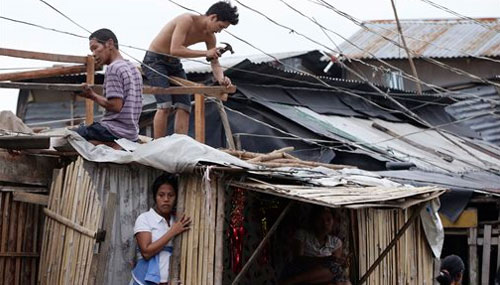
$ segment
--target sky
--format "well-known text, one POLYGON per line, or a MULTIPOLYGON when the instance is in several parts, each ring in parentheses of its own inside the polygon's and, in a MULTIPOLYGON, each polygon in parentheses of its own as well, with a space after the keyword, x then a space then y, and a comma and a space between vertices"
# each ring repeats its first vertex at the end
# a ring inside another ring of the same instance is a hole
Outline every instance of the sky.
MULTIPOLYGON (((315 4, 315 0, 238 0, 231 2, 239 8, 239 25, 229 27, 228 31, 245 41, 238 39, 224 32, 217 35, 218 42, 227 42, 232 45, 236 56, 282 52, 311 50, 324 48, 298 35, 302 33, 335 50, 334 44, 339 44, 344 40, 333 34, 327 35, 311 21, 301 16, 283 3, 287 3, 311 17, 324 26, 347 38, 358 30, 358 26, 345 18, 322 6, 315 4), (239 4, 241 3, 263 13, 273 20, 290 28, 295 32, 279 27, 262 16, 239 4)), ((120 44, 146 49, 159 31, 168 21, 178 15, 188 11, 167 0, 87 0, 83 1, 53 0, 43 0, 89 31, 93 31, 102 28, 108 28, 115 32, 120 44)), ((0 47, 33 51, 74 55, 89 55, 87 36, 90 34, 76 25, 39 0, 0 0, 0 16, 27 22, 76 34, 86 37, 81 38, 10 21, 0 18, 0 47)), ((390 0, 325 0, 330 4, 361 21, 387 19, 395 19, 390 0)), ((500 0, 431 0, 436 3, 468 17, 500 17, 500 0)), ((394 0, 400 19, 454 18, 451 14, 430 5, 420 0, 394 0)), ((0 56, 0 73, 17 71, 17 68, 36 67, 50 67, 55 63, 43 61, 22 59, 0 56)), ((15 113, 18 90, 12 89, 0 89, 0 110, 10 110, 15 113)), ((215 0, 172 0, 182 5, 203 14, 215 0)), ((120 50, 141 61, 145 52, 121 46, 120 50)), ((203 49, 205 45, 196 45, 193 49, 203 49)))

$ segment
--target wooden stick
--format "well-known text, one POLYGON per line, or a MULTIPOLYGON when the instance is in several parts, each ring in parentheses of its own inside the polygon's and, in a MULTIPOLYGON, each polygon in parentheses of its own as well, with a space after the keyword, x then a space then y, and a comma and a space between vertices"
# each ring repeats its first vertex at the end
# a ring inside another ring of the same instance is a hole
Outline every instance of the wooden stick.
POLYGON ((87 58, 83 56, 64 55, 58 54, 47 53, 28 51, 12 49, 4 48, 0 48, 0 56, 7 56, 20 58, 33 59, 49 61, 55 62, 78 63, 84 64, 87 62, 87 58))
POLYGON ((426 203, 421 203, 417 208, 412 214, 412 215, 404 225, 398 232, 394 238, 391 242, 378 257, 375 261, 370 267, 368 271, 364 274, 357 284, 363 284, 367 279, 370 275, 377 267, 387 254, 403 235, 406 231, 413 223, 417 218, 418 217, 420 212, 424 207, 426 203))
POLYGON ((11 80, 9 81, 23 80, 50 77, 64 75, 81 73, 86 71, 87 67, 84 65, 78 65, 74 66, 54 67, 39 70, 7 73, 0 74, 0 81, 11 80))
POLYGON ((290 201, 286 207, 275 222, 266 235, 259 244, 255 251, 254 252, 238 274, 232 283, 234 285, 239 283, 241 279, 255 259, 257 258, 260 252, 274 232, 275 232, 283 218, 284 218, 293 204, 295 202, 291 201, 290 201))
POLYGON ((205 143, 205 100, 203 95, 201 94, 195 94, 195 137, 198 142, 205 143))
POLYGON ((261 155, 251 159, 247 160, 247 162, 251 163, 260 162, 264 162, 272 160, 281 158, 285 158, 285 157, 284 153, 280 152, 271 152, 273 153, 265 154, 261 155))
MULTIPOLYGON (((95 61, 93 56, 89 55, 87 57, 87 64, 86 73, 87 71, 86 79, 86 83, 90 85, 94 85, 95 71, 95 61)), ((85 121, 86 125, 90 125, 93 123, 94 119, 94 101, 90 99, 85 99, 85 105, 86 117, 85 121)))
POLYGON ((300 161, 288 159, 276 159, 277 162, 271 161, 273 162, 254 162, 254 164, 256 164, 274 168, 275 167, 317 167, 321 166, 327 168, 333 169, 334 170, 338 170, 346 168, 356 168, 355 166, 341 165, 327 164, 315 162, 305 161, 300 161))
POLYGON ((224 258, 223 254, 224 250, 224 232, 225 210, 225 190, 224 186, 220 185, 216 188, 217 194, 216 218, 215 243, 215 253, 214 284, 222 284, 223 276, 224 258))
POLYGON ((224 109, 223 103, 219 100, 216 101, 216 106, 218 110, 223 126, 225 133, 227 143, 229 148, 233 150, 235 150, 236 149, 229 121, 228 120, 227 115, 224 109))

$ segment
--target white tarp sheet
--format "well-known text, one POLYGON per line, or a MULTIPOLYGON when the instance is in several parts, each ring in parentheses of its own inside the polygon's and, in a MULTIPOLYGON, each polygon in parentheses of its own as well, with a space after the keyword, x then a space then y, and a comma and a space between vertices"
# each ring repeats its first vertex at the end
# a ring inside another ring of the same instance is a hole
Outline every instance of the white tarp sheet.
POLYGON ((152 167, 172 173, 192 172, 198 163, 202 163, 215 164, 225 166, 234 166, 249 169, 254 169, 254 166, 235 157, 204 144, 198 142, 188 136, 175 134, 143 144, 127 142, 127 149, 134 148, 131 144, 135 144, 135 149, 131 151, 115 150, 110 147, 103 145, 94 146, 76 133, 68 130, 64 130, 64 134, 68 135, 66 138, 74 149, 83 157, 87 160, 95 162, 106 162, 122 164, 132 163, 133 162, 152 167))

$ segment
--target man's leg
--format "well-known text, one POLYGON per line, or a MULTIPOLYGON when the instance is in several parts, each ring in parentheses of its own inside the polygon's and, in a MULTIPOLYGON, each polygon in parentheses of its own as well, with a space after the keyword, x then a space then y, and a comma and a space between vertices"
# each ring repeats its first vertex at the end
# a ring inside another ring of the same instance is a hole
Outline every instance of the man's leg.
POLYGON ((161 108, 162 109, 157 109, 154 118, 153 125, 154 139, 160 138, 166 136, 168 119, 169 114, 171 109, 161 108))
POLYGON ((182 134, 186 135, 188 134, 190 113, 184 109, 178 108, 176 111, 174 128, 174 132, 178 134, 182 134))

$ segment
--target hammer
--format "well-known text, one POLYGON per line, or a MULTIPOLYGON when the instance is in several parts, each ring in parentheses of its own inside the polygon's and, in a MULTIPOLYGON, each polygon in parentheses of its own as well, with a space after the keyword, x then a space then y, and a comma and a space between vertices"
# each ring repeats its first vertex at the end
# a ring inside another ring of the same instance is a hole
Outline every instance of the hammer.
MULTIPOLYGON (((235 54, 234 53, 232 46, 229 43, 223 42, 220 43, 225 45, 226 46, 222 48, 218 48, 218 49, 220 56, 224 53, 230 50, 231 54, 235 54)), ((206 60, 210 62, 211 61, 215 58, 211 57, 206 57, 206 60)))

